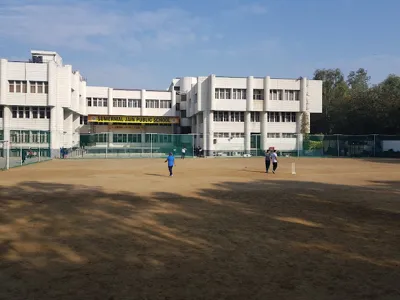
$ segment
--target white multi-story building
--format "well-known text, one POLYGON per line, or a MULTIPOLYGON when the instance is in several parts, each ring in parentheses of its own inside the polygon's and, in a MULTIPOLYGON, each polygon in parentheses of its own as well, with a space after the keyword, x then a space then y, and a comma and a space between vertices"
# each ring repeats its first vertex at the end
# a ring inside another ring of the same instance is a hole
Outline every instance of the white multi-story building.
POLYGON ((309 118, 310 113, 322 113, 322 82, 305 78, 293 79, 281 79, 249 77, 244 78, 226 77, 211 75, 207 77, 186 77, 173 79, 168 90, 118 89, 103 87, 87 86, 86 81, 78 71, 73 71, 72 66, 63 64, 62 59, 57 53, 45 51, 31 51, 32 57, 28 62, 17 62, 0 59, 0 139, 10 141, 13 148, 39 148, 43 151, 57 150, 61 147, 71 148, 80 146, 81 134, 96 135, 96 144, 100 146, 117 147, 128 143, 131 147, 145 143, 147 134, 192 134, 194 143, 211 154, 234 151, 242 152, 273 147, 289 151, 301 147, 302 118, 309 118))
POLYGON ((309 127, 310 113, 322 113, 322 81, 312 80, 302 77, 298 79, 273 79, 268 76, 261 78, 251 76, 246 78, 226 77, 211 75, 207 77, 186 77, 173 80, 169 90, 175 90, 180 92, 180 109, 184 111, 181 121, 181 126, 188 126, 192 133, 196 133, 196 144, 213 153, 218 152, 240 151, 249 153, 253 149, 267 149, 271 147, 288 151, 301 148, 302 142, 302 131, 309 133, 309 127))

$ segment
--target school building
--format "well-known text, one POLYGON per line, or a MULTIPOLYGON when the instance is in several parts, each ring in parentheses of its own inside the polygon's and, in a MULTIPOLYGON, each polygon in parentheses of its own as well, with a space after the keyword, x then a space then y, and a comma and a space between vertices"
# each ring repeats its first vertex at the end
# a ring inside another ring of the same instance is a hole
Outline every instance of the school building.
POLYGON ((156 139, 156 143, 170 142, 172 134, 190 134, 195 145, 201 147, 212 156, 222 152, 235 152, 248 153, 252 150, 273 147, 284 150, 294 150, 301 146, 302 118, 309 118, 310 113, 322 113, 322 81, 310 80, 303 77, 295 79, 279 79, 268 77, 228 77, 212 75, 203 77, 183 77, 173 79, 167 90, 119 89, 109 87, 87 86, 85 78, 70 65, 64 64, 62 58, 56 52, 46 51, 31 51, 31 58, 27 61, 9 61, 5 59, 0 59, 0 139, 10 141, 13 148, 30 148, 39 149, 45 156, 47 152, 56 151, 62 147, 69 148, 79 147, 87 136, 92 137, 92 147, 104 147, 115 148, 128 146, 139 147, 151 137, 156 139))

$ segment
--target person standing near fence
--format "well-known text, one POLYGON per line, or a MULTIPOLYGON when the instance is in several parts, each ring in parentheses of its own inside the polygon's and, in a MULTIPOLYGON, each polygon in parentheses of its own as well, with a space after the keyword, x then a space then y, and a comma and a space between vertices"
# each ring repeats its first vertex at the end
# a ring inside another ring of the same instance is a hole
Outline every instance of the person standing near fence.
POLYGON ((175 165, 175 158, 172 152, 170 152, 169 155, 165 161, 166 162, 168 163, 169 176, 172 177, 173 175, 173 168, 175 165))
POLYGON ((265 153, 265 163, 266 173, 270 172, 269 171, 271 161, 271 157, 270 150, 267 150, 265 153))
POLYGON ((278 156, 275 149, 274 151, 273 149, 273 153, 271 154, 271 158, 273 166, 273 169, 272 171, 275 175, 275 172, 278 166, 278 156))

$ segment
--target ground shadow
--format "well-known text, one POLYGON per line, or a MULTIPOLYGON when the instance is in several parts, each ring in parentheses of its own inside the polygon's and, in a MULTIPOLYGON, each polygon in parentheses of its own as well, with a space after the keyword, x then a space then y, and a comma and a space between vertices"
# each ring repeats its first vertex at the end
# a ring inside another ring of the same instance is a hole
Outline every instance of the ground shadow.
POLYGON ((227 182, 216 184, 215 188, 201 190, 191 198, 177 194, 156 192, 148 198, 130 193, 108 193, 100 188, 36 182, 25 182, 16 186, 1 186, 0 191, 0 299, 22 299, 278 299, 399 299, 400 265, 400 195, 398 191, 399 182, 381 182, 369 187, 355 187, 305 182, 263 180, 245 183, 227 182))
POLYGON ((366 157, 364 158, 360 158, 358 159, 370 162, 379 163, 396 164, 400 164, 400 158, 388 158, 370 157, 366 157))

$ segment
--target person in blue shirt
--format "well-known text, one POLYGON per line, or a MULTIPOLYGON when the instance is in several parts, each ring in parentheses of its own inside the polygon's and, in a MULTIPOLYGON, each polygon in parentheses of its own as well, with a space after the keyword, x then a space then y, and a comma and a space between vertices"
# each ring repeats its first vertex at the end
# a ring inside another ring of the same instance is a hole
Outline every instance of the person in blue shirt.
POLYGON ((175 165, 175 159, 174 155, 170 152, 169 155, 165 161, 166 162, 168 162, 168 168, 171 178, 173 175, 173 168, 175 165))

